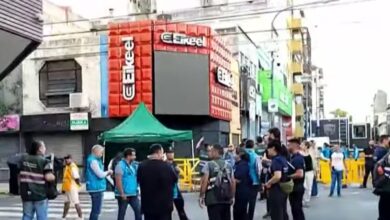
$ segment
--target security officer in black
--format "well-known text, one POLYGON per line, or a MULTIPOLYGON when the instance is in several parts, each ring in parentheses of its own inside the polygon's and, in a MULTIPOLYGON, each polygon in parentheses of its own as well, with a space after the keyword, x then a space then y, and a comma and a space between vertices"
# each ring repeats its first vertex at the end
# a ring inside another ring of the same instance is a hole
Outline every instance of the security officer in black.
POLYGON ((369 146, 364 149, 365 161, 365 173, 363 183, 361 186, 361 188, 367 188, 367 181, 370 174, 370 172, 373 179, 373 175, 372 175, 374 167, 374 161, 375 143, 372 139, 369 143, 369 146))
POLYGON ((305 168, 305 163, 303 155, 300 152, 301 148, 300 147, 300 140, 296 138, 288 140, 288 149, 291 155, 291 163, 293 171, 289 178, 293 179, 294 185, 293 192, 289 196, 289 200, 290 202, 292 215, 294 220, 305 220, 305 216, 303 210, 303 198, 305 190, 304 187, 304 180, 305 176, 304 172, 305 168))
POLYGON ((382 135, 380 138, 380 146, 377 147, 375 151, 374 159, 376 159, 376 164, 374 172, 374 186, 375 188, 374 193, 379 195, 380 199, 378 204, 379 216, 378 220, 390 220, 390 211, 388 210, 390 206, 390 156, 388 152, 389 144, 389 135, 382 135))
POLYGON ((267 150, 269 155, 272 160, 270 170, 271 168, 271 178, 266 182, 265 186, 269 192, 267 200, 269 203, 270 212, 271 220, 288 220, 287 207, 287 199, 288 195, 282 190, 281 183, 289 181, 288 174, 288 163, 286 159, 283 155, 284 151, 281 145, 280 141, 273 140, 268 143, 267 150))

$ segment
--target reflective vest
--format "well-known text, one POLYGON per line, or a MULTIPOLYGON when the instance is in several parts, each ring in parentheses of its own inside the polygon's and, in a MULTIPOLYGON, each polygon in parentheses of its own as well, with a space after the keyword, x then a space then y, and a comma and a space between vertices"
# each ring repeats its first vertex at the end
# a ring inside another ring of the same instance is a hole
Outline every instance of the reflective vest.
POLYGON ((97 161, 100 169, 102 170, 104 169, 102 160, 93 155, 91 155, 87 158, 86 175, 86 188, 88 192, 102 192, 106 190, 106 181, 105 177, 101 178, 97 176, 94 172, 91 167, 91 165, 93 161, 97 161))
MULTIPOLYGON (((121 166, 120 167, 122 171, 122 183, 123 191, 126 196, 136 196, 138 191, 137 173, 138 169, 138 164, 137 162, 133 162, 129 165, 125 160, 121 160, 118 164, 117 166, 121 166)), ((120 194, 118 189, 116 186, 115 193, 118 197, 120 194)))
POLYGON ((79 187, 75 181, 75 180, 72 174, 73 174, 72 171, 74 170, 77 172, 79 172, 78 168, 76 164, 72 162, 70 165, 66 165, 64 170, 63 179, 62 191, 66 192, 70 192, 73 184, 76 188, 80 188, 79 187))

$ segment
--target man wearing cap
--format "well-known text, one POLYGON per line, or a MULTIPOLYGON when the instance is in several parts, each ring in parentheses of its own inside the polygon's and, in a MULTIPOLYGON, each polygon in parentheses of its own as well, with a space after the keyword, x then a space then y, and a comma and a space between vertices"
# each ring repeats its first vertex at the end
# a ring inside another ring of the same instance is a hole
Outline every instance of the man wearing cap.
MULTIPOLYGON (((180 220, 188 220, 188 218, 185 212, 184 207, 184 200, 181 194, 178 184, 178 182, 176 182, 174 188, 173 187, 173 192, 174 204, 178 213, 179 217, 180 220)), ((177 176, 179 179, 180 171, 177 165, 174 161, 174 151, 173 147, 169 147, 166 153, 167 161, 170 166, 177 176)))
POLYGON ((102 158, 104 151, 104 147, 100 145, 96 145, 92 147, 92 153, 88 156, 86 166, 86 188, 91 197, 92 202, 92 206, 89 220, 98 220, 100 215, 102 206, 103 198, 103 193, 106 189, 106 177, 112 174, 113 172, 112 170, 104 171, 104 168, 102 158))
POLYGON ((70 206, 71 203, 74 204, 78 215, 79 219, 82 219, 82 211, 79 203, 79 187, 81 186, 80 179, 79 170, 77 166, 72 159, 72 155, 68 155, 64 157, 65 167, 63 177, 62 191, 65 193, 65 200, 63 214, 63 219, 66 219, 70 206))
POLYGON ((173 189, 175 184, 178 180, 178 177, 167 162, 163 161, 164 155, 163 147, 159 144, 154 144, 150 146, 148 160, 142 162, 139 166, 137 174, 137 177, 141 192, 141 209, 146 220, 172 220, 173 202, 173 196, 174 194, 173 189))

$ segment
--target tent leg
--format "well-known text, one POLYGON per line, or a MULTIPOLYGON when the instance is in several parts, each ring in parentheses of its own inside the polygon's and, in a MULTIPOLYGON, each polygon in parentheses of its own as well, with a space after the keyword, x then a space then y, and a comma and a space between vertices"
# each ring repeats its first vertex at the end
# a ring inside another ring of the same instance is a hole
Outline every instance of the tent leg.
POLYGON ((192 148, 192 160, 194 161, 195 154, 194 151, 194 142, 192 138, 191 142, 192 148))

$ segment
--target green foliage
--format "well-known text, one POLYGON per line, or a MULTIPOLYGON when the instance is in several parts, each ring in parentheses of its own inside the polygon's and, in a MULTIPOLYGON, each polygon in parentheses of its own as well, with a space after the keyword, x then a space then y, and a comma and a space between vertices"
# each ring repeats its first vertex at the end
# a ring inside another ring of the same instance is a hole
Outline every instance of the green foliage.
POLYGON ((330 112, 330 114, 331 114, 336 118, 343 118, 348 116, 348 112, 343 110, 339 108, 335 109, 335 110, 330 112))

